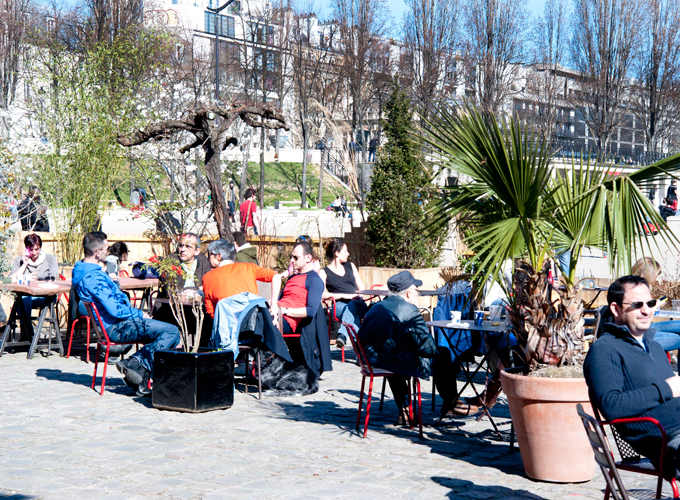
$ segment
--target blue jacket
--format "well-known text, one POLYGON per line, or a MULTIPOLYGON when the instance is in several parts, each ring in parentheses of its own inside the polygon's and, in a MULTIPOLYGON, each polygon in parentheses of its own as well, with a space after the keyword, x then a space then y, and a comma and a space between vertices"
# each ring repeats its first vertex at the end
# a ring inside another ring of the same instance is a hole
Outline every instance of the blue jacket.
POLYGON ((79 296, 82 301, 93 302, 96 306, 106 329, 124 320, 132 318, 141 318, 143 315, 141 310, 132 307, 126 294, 122 292, 116 283, 96 264, 85 263, 81 261, 74 266, 72 277, 72 282, 79 296))
MULTIPOLYGON (((654 341, 654 329, 648 329, 643 338, 644 348, 630 333, 627 327, 608 322, 604 327, 604 334, 591 346, 584 363, 584 375, 593 401, 607 420, 620 418, 641 416, 655 418, 662 424, 668 434, 680 431, 680 398, 674 398, 670 387, 666 379, 675 375, 661 345, 654 341)), ((627 424, 617 426, 619 433, 631 443, 638 452, 654 460, 651 450, 658 446, 660 439, 648 424, 627 424)))
MULTIPOLYGON (((461 321, 474 320, 474 316, 475 302, 470 300, 470 295, 473 289, 469 281, 459 281, 453 283, 451 286, 445 285, 444 289, 447 293, 438 297, 437 305, 433 311, 433 320, 451 320, 451 311, 461 311, 461 321)), ((470 331, 464 330, 435 328, 435 337, 437 340, 437 345, 444 347, 451 352, 451 357, 453 361, 458 356, 472 348, 478 353, 481 351, 481 344, 473 342, 474 338, 470 331)))
POLYGON ((288 362, 293 362, 291 358, 282 335, 274 325, 264 298, 248 292, 244 292, 239 294, 221 299, 217 304, 210 343, 210 348, 230 350, 237 356, 239 352, 239 342, 243 342, 249 346, 256 346, 261 349, 268 350, 276 354, 288 362))

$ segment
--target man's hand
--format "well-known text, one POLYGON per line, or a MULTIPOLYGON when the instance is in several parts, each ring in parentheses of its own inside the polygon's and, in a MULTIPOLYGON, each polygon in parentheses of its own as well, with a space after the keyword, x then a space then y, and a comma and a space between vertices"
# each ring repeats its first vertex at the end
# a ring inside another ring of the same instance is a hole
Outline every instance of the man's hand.
POLYGON ((673 397, 680 397, 680 376, 676 375, 675 376, 669 377, 666 381, 669 385, 672 391, 673 395, 673 397))
POLYGON ((143 318, 148 319, 152 319, 152 316, 147 312, 143 312, 143 318))

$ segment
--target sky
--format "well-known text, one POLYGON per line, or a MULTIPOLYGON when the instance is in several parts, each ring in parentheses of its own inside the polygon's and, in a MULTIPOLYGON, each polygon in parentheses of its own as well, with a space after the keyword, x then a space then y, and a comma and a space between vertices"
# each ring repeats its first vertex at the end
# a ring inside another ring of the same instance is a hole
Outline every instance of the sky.
MULTIPOLYGON (((391 14, 397 26, 399 27, 403 18, 403 14, 406 8, 404 0, 387 0, 387 4, 391 14)), ((527 7, 531 14, 536 15, 541 15, 545 1, 546 0, 527 0, 526 3, 527 7)), ((524 0, 516 0, 520 2, 524 0)))

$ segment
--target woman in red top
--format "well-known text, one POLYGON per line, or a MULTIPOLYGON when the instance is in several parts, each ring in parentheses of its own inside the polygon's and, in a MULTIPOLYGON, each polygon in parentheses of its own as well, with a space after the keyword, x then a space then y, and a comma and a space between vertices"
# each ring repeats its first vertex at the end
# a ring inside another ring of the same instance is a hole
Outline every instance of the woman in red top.
POLYGON ((253 189, 246 189, 245 200, 239 207, 241 226, 241 231, 249 235, 248 231, 252 232, 256 235, 258 235, 260 231, 260 226, 259 215, 257 211, 257 201, 256 203, 253 189))

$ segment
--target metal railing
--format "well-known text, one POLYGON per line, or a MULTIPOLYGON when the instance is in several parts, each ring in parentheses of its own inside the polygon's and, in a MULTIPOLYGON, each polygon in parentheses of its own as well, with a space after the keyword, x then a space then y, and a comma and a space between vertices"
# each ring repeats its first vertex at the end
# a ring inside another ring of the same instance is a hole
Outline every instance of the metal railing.
POLYGON ((557 158, 564 158, 570 160, 572 157, 576 159, 594 159, 598 158, 608 161, 612 161, 614 164, 624 166, 646 166, 676 153, 648 152, 641 149, 623 148, 614 149, 610 147, 602 148, 594 144, 583 145, 574 140, 562 139, 553 139, 551 142, 551 148, 553 152, 553 156, 557 158))

